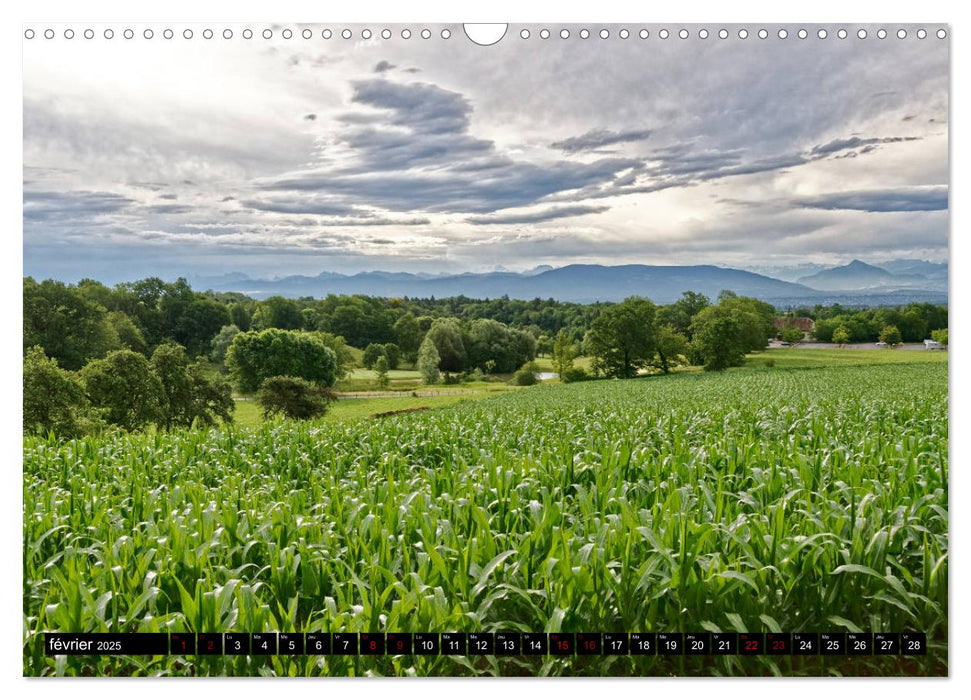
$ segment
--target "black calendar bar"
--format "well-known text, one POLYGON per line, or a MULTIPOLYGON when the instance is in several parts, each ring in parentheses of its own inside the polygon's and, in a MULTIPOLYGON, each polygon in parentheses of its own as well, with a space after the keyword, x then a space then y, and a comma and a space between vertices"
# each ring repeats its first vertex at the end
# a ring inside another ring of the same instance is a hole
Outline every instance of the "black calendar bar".
POLYGON ((88 655, 105 656, 128 655, 169 655, 169 635, 165 633, 80 633, 72 634, 49 632, 44 634, 45 655, 88 655))
POLYGON ((613 655, 708 656, 731 655, 811 655, 816 656, 927 655, 927 641, 925 633, 848 633, 842 632, 806 633, 722 633, 696 632, 620 633, 616 632, 542 633, 501 631, 460 633, 293 632, 159 633, 43 633, 45 654, 49 656, 66 655, 120 656, 127 655, 208 655, 212 656, 345 655, 556 656, 560 657, 613 655))

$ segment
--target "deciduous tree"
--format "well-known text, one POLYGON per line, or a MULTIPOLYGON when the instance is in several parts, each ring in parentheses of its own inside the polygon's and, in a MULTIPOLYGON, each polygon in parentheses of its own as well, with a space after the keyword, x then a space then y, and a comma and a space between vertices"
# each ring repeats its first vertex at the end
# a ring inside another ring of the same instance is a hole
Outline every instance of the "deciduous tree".
POLYGON ((293 419, 309 419, 324 416, 331 402, 337 398, 329 388, 297 377, 283 376, 274 376, 263 381, 257 398, 265 418, 281 415, 293 419))
POLYGON ((136 430, 157 420, 159 416, 159 398, 162 393, 162 384, 146 357, 130 350, 119 350, 109 353, 105 358, 91 361, 80 372, 88 398, 95 407, 101 409, 104 417, 108 422, 127 430, 136 430))
POLYGON ((331 387, 336 379, 338 370, 336 354, 315 333, 269 329, 262 331, 251 331, 236 335, 227 353, 226 366, 240 390, 246 392, 256 391, 268 377, 283 376, 297 377, 331 387))
POLYGON ((102 422, 85 394, 84 385, 76 373, 59 367, 57 361, 46 357, 39 345, 28 349, 23 366, 23 426, 25 433, 44 434, 52 432, 61 438, 73 438, 91 432, 101 426, 102 422))
POLYGON ((607 376, 622 377, 634 377, 641 368, 646 366, 654 356, 656 349, 655 321, 656 307, 649 299, 638 297, 629 297, 622 302, 605 308, 593 323, 589 341, 596 371, 607 376))
POLYGON ((417 359, 417 367, 422 376, 423 380, 425 384, 436 384, 440 379, 440 372, 439 368, 440 358, 435 344, 431 338, 426 337, 419 348, 417 359))

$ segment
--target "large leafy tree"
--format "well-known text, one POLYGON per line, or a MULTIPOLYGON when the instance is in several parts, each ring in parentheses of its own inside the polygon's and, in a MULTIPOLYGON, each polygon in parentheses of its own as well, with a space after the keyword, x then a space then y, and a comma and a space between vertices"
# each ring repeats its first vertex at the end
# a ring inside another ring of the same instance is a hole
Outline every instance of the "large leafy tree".
POLYGON ((52 432, 61 437, 67 438, 76 437, 92 431, 102 424, 96 412, 92 407, 85 393, 84 385, 77 374, 59 367, 57 361, 46 357, 39 345, 28 349, 24 359, 23 374, 23 426, 26 433, 46 434, 52 432))
POLYGON ((680 357, 689 355, 689 345, 685 336, 677 332, 675 328, 669 325, 662 325, 657 328, 656 344, 657 354, 654 363, 664 374, 668 374, 672 365, 677 365, 681 362, 680 357))
POLYGON ((180 278, 175 283, 165 286, 158 303, 162 322, 162 335, 155 344, 171 339, 184 346, 192 356, 209 353, 211 340, 222 327, 230 323, 229 311, 225 305, 210 297, 192 291, 186 280, 180 278))
MULTIPOLYGON (((363 348, 372 343, 382 344, 396 340, 393 328, 393 316, 386 302, 376 299, 356 296, 354 297, 339 297, 333 309, 329 310, 320 322, 320 328, 345 338, 347 343, 354 347, 363 348)), ((329 308, 326 301, 323 309, 329 308)))
POLYGON ((336 397, 328 387, 296 377, 278 376, 270 377, 263 381, 257 399, 262 408, 264 417, 269 418, 279 415, 293 419, 311 419, 325 415, 329 405, 336 397))
POLYGON ((163 341, 167 334, 166 324, 159 306, 162 296, 166 293, 167 287, 166 283, 159 278, 148 278, 134 282, 118 285, 115 289, 115 296, 120 309, 130 317, 140 329, 147 346, 153 348, 163 341))
POLYGON ((706 370, 718 371, 742 364, 747 353, 765 348, 769 338, 775 333, 774 322, 775 312, 772 306, 758 300, 723 292, 717 304, 705 308, 694 317, 691 324, 693 350, 703 363, 706 370))
POLYGON ((336 353, 315 333, 268 329, 263 331, 250 331, 236 335, 227 353, 226 366, 241 392, 256 392, 267 378, 278 376, 296 377, 331 387, 337 377, 338 366, 336 353))
POLYGON ((498 373, 510 373, 535 358, 536 344, 535 338, 530 334, 517 329, 512 329, 500 322, 489 319, 476 319, 469 324, 467 350, 467 365, 498 373))
POLYGON ((594 368, 598 373, 614 377, 635 377, 638 370, 648 365, 655 355, 656 347, 655 317, 657 308, 649 299, 638 297, 629 297, 622 302, 605 308, 593 323, 589 337, 586 341, 594 357, 594 368))
POLYGON ((80 372, 88 398, 94 406, 102 410, 106 420, 127 430, 135 430, 157 420, 159 415, 159 398, 162 393, 162 384, 145 355, 128 350, 118 350, 110 353, 104 358, 90 362, 80 372))
POLYGON ((657 316, 657 322, 659 326, 667 325, 671 327, 675 332, 684 336, 689 340, 691 339, 691 322, 693 317, 703 309, 711 304, 710 298, 702 294, 686 290, 679 299, 673 303, 658 309, 657 316))
POLYGON ((303 328, 305 319, 296 301, 279 296, 273 296, 259 303, 252 317, 252 324, 258 330, 262 329, 275 328, 287 330, 297 330, 303 328))
POLYGON ((126 348, 144 354, 147 348, 142 332, 132 320, 123 311, 108 311, 107 319, 117 336, 121 348, 126 348))
POLYGON ((318 331, 313 331, 310 334, 332 350, 334 352, 337 364, 335 374, 335 380, 339 380, 350 374, 356 360, 354 353, 345 341, 343 337, 328 332, 318 331))
POLYGON ((231 325, 235 325, 241 331, 246 331, 250 330, 252 320, 251 313, 247 304, 242 302, 233 302, 228 305, 228 309, 230 317, 231 325))
POLYGON ((440 318, 433 322, 426 335, 426 339, 430 339, 435 346, 439 357, 439 369, 448 372, 463 372, 467 355, 466 349, 461 328, 457 320, 453 318, 440 318))
POLYGON ((404 356, 410 362, 416 361, 417 352, 423 338, 423 334, 415 317, 412 313, 408 312, 403 315, 395 322, 394 329, 394 334, 396 342, 404 356))
POLYGON ((71 370, 81 369, 89 360, 103 357, 110 351, 120 348, 119 335, 110 322, 105 308, 87 298, 72 287, 52 280, 46 280, 39 283, 29 277, 23 280, 23 349, 40 345, 47 357, 57 360, 59 367, 71 370))
POLYGON ((155 350, 151 358, 152 369, 161 382, 161 388, 157 421, 165 428, 176 426, 190 426, 197 422, 201 425, 212 425, 219 419, 230 423, 234 406, 230 384, 220 377, 208 377, 201 363, 190 364, 183 347, 174 343, 164 343, 155 350))
POLYGON ((720 306, 710 306, 696 315, 692 323, 693 347, 704 363, 704 369, 711 371, 719 371, 735 365, 741 364, 747 351, 747 345, 745 341, 745 320, 739 314, 720 306))

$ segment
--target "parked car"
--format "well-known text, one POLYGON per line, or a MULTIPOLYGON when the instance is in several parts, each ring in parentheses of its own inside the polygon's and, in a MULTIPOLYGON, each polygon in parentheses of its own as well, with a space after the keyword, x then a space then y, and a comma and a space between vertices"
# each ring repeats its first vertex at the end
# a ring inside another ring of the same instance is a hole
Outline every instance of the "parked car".
POLYGON ((879 341, 875 343, 876 347, 883 348, 887 347, 887 343, 882 341, 879 341))

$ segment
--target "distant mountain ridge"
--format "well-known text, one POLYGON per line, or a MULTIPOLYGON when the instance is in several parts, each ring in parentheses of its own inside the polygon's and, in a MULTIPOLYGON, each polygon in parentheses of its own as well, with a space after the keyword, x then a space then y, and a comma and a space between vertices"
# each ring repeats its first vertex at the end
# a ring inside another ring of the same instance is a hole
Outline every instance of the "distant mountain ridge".
POLYGON ((745 271, 708 265, 677 266, 627 265, 621 266, 572 265, 524 273, 508 272, 468 273, 435 277, 408 273, 368 272, 349 275, 327 272, 314 276, 293 275, 276 279, 241 279, 235 274, 199 280, 204 287, 219 291, 237 291, 259 298, 275 295, 294 297, 305 296, 322 297, 328 294, 363 294, 386 297, 446 297, 463 295, 474 298, 497 298, 505 295, 519 299, 548 298, 585 303, 597 301, 617 301, 632 295, 646 296, 659 303, 668 303, 678 298, 684 291, 696 291, 714 298, 723 290, 729 289, 739 294, 765 298, 800 297, 813 294, 810 288, 745 271))
POLYGON ((904 261, 893 261, 887 265, 893 266, 895 271, 869 264, 859 260, 853 260, 847 265, 832 267, 798 279, 798 283, 817 290, 833 292, 885 290, 920 289, 944 291, 947 285, 947 265, 914 260, 904 261))

